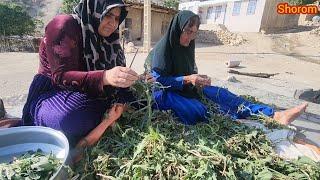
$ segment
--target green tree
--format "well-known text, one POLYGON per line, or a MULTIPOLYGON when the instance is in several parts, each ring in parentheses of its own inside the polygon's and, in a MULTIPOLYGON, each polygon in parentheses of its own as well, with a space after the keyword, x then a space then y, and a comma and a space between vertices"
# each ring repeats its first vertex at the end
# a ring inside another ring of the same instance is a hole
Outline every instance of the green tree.
POLYGON ((74 13, 73 12, 74 7, 78 4, 80 0, 63 0, 62 8, 62 12, 68 14, 74 13))
POLYGON ((18 5, 11 3, 0 3, 0 15, 1 19, 0 28, 0 35, 32 35, 35 31, 36 27, 36 23, 34 19, 30 16, 28 14, 24 8, 18 5))
POLYGON ((314 0, 288 0, 289 3, 293 5, 302 5, 311 4, 316 1, 314 0))
POLYGON ((178 9, 179 4, 179 0, 165 0, 164 2, 164 6, 170 8, 178 9))

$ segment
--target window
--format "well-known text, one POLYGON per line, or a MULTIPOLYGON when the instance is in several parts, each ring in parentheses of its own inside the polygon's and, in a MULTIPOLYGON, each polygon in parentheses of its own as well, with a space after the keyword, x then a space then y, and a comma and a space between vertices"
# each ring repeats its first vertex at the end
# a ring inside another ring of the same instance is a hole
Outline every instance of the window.
POLYGON ((126 18, 125 21, 125 28, 132 29, 132 19, 130 18, 126 18))
POLYGON ((215 10, 215 20, 218 19, 221 15, 222 10, 222 6, 217 6, 215 10))
POLYGON ((251 15, 255 14, 256 4, 257 4, 257 0, 249 0, 249 2, 247 10, 247 15, 251 15))
POLYGON ((193 10, 193 6, 191 6, 187 9, 190 11, 192 11, 193 10))
POLYGON ((241 1, 235 1, 234 3, 233 10, 232 16, 233 14, 233 16, 237 16, 240 15, 241 3, 241 1))
POLYGON ((214 11, 213 7, 209 7, 207 11, 207 19, 213 19, 214 18, 213 14, 214 16, 214 11))

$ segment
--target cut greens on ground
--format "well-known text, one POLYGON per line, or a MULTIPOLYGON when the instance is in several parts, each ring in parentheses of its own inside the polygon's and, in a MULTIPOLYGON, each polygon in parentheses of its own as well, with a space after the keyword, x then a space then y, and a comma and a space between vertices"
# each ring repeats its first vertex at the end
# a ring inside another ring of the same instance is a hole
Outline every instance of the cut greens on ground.
MULTIPOLYGON (((85 150, 85 156, 76 169, 82 179, 202 179, 320 179, 320 164, 304 157, 294 161, 287 161, 280 158, 274 153, 271 143, 261 131, 256 129, 250 128, 216 112, 213 104, 206 102, 211 115, 208 123, 201 123, 194 126, 186 126, 181 124, 176 121, 170 112, 151 111, 150 102, 147 107, 139 111, 127 111, 113 128, 108 130, 96 146, 85 150)), ((135 85, 133 89, 140 95, 137 98, 147 100, 151 97, 150 94, 151 84, 139 83, 135 85)))

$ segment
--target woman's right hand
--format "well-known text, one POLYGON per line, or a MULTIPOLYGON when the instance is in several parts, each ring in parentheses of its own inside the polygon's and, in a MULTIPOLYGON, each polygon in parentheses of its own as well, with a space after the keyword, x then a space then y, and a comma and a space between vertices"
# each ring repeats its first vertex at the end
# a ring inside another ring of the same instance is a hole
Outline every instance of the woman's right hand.
POLYGON ((103 80, 104 85, 110 85, 116 87, 126 88, 129 87, 135 83, 135 81, 139 79, 139 75, 134 71, 131 69, 127 67, 124 67, 118 66, 108 70, 104 71, 104 75, 103 80))

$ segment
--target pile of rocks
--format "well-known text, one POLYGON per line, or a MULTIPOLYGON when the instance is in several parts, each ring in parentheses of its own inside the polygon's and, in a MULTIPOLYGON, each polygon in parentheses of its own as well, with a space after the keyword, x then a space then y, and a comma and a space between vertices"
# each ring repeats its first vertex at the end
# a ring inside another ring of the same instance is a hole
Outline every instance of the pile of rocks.
POLYGON ((320 22, 306 21, 305 22, 303 25, 308 26, 320 26, 320 22))
POLYGON ((128 42, 130 43, 125 43, 124 45, 124 49, 125 53, 135 53, 137 50, 138 49, 133 42, 128 42))
POLYGON ((311 32, 310 30, 310 34, 314 34, 315 35, 320 36, 320 27, 319 27, 315 29, 314 28, 311 32))
POLYGON ((230 32, 225 26, 221 25, 201 25, 197 35, 196 41, 202 43, 211 43, 217 45, 228 45, 237 46, 242 44, 246 41, 241 35, 234 33, 230 32))
POLYGON ((196 41, 202 43, 212 43, 218 45, 228 45, 237 46, 242 44, 246 41, 241 35, 230 32, 227 30, 220 30, 216 31, 210 30, 199 30, 196 41))

